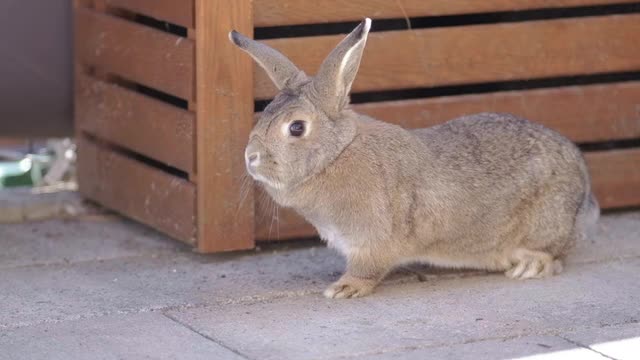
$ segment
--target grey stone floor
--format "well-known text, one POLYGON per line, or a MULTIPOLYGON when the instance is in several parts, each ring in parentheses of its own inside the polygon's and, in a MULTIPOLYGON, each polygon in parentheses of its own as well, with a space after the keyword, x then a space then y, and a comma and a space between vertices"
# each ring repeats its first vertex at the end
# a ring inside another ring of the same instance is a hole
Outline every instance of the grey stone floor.
POLYGON ((338 277, 344 265, 339 256, 315 241, 263 246, 261 251, 219 255, 200 255, 144 227, 116 218, 93 217, 0 225, 0 359, 396 359, 640 359, 640 212, 623 212, 604 216, 593 239, 578 245, 561 275, 546 280, 512 281, 499 274, 421 269, 427 275, 424 283, 408 273, 395 273, 370 297, 351 300, 326 300, 320 295, 324 287, 338 277))

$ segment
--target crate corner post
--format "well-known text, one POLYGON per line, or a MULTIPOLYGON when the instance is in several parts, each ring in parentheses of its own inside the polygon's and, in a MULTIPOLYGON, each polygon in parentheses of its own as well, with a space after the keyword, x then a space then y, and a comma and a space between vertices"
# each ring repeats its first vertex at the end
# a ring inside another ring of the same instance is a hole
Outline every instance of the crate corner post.
POLYGON ((244 171, 244 150, 253 122, 253 65, 250 57, 235 48, 228 39, 228 33, 233 29, 252 37, 253 30, 252 2, 248 0, 195 0, 196 80, 196 112, 197 202, 196 206, 198 251, 204 253, 248 249, 255 247, 254 211, 253 188, 247 189, 248 195, 241 194, 244 171))

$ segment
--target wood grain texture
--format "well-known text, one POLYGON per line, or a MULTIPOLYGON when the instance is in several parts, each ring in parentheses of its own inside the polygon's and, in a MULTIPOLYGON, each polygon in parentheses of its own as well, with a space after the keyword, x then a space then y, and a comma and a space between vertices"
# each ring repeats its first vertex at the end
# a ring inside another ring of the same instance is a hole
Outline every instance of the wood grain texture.
POLYGON ((631 3, 635 0, 481 0, 361 0, 326 0, 320 1, 298 0, 253 0, 256 26, 261 27, 285 25, 312 24, 335 22, 358 21, 365 17, 380 19, 433 16, 511 11, 612 4, 631 3))
POLYGON ((77 8, 75 12, 76 24, 76 48, 79 64, 94 66, 103 72, 121 77, 126 79, 187 100, 192 99, 194 95, 194 42, 189 39, 173 35, 109 15, 100 13, 86 8, 77 8))
POLYGON ((194 28, 194 0, 103 0, 108 7, 126 10, 131 12, 148 16, 156 19, 165 21, 185 27, 190 28, 194 28))
MULTIPOLYGON (((358 76, 352 88, 354 92, 386 90, 539 78, 573 75, 640 70, 640 47, 636 46, 637 36, 640 31, 640 14, 581 18, 439 28, 404 31, 375 32, 370 34, 358 76)), ((321 62, 344 35, 323 36, 267 40, 265 43, 281 51, 308 74, 315 74, 321 62)), ((272 98, 277 92, 267 76, 256 64, 254 82, 256 99, 272 98)))
POLYGON ((629 149, 587 153, 586 157, 592 177, 592 185, 597 198, 602 208, 616 208, 634 206, 640 206, 640 148, 629 149))
POLYGON ((195 186, 187 181, 175 177, 101 146, 79 135, 77 140, 79 157, 78 170, 79 190, 84 196, 120 213, 148 225, 177 239, 191 244, 195 244, 195 186))
POLYGON ((196 0, 197 84, 197 119, 198 249, 202 252, 225 251, 252 248, 254 244, 254 212, 252 188, 246 198, 241 199, 241 179, 245 176, 244 150, 253 122, 252 63, 250 57, 234 46, 228 39, 228 31, 235 29, 249 36, 253 33, 252 7, 250 0, 196 0))
MULTIPOLYGON (((591 174, 593 190, 602 208, 609 209, 640 205, 640 149, 620 150, 589 152, 585 156, 591 174)), ((274 210, 268 206, 256 206, 256 238, 261 241, 285 240, 306 237, 317 236, 315 229, 302 218, 290 210, 282 209, 278 210, 279 214, 279 221, 273 218, 274 210)))
POLYGON ((574 86, 533 90, 514 91, 468 95, 358 104, 352 106, 354 110, 382 120, 400 125, 406 128, 417 128, 433 126, 460 116, 482 112, 500 112, 511 113, 538 122, 559 132, 576 142, 593 142, 640 138, 640 81, 598 85, 574 86))
POLYGON ((131 150, 160 162, 190 173, 195 171, 195 114, 114 84, 109 83, 84 75, 79 75, 76 81, 76 127, 83 131, 114 144, 131 150))

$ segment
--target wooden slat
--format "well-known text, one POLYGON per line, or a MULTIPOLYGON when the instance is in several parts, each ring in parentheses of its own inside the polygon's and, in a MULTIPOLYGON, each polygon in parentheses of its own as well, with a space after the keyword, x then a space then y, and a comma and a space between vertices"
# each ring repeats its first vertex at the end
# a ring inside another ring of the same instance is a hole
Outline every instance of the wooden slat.
POLYGON ((76 50, 80 64, 96 66, 99 70, 110 73, 178 97, 189 100, 193 98, 194 70, 194 44, 192 40, 170 34, 125 20, 84 8, 77 8, 76 13, 76 50))
MULTIPOLYGON (((370 34, 358 76, 352 90, 356 92, 513 80, 611 72, 640 70, 640 48, 637 44, 637 35, 640 31, 640 14, 581 18, 453 27, 399 31, 379 32, 370 34)), ((280 50, 308 74, 314 74, 322 61, 343 36, 324 36, 267 40, 267 44, 280 50)), ((254 86, 256 97, 262 99, 273 97, 276 92, 267 75, 256 65, 254 86)))
MULTIPOLYGON (((634 206, 640 206, 640 148, 632 149, 595 152, 586 153, 585 157, 591 173, 593 190, 602 208, 607 209, 634 206)), ((317 235, 315 229, 292 211, 284 209, 279 210, 279 221, 271 221, 274 210, 269 207, 256 206, 256 236, 258 240, 283 240, 308 237, 317 235)))
POLYGON ((251 36, 253 29, 252 9, 250 0, 196 0, 197 82, 197 125, 198 249, 202 252, 225 251, 252 248, 254 244, 254 211, 252 191, 242 200, 240 179, 245 175, 244 160, 244 148, 253 124, 252 60, 229 42, 228 33, 232 28, 251 36))
POLYGON ((558 131, 576 142, 592 142, 640 138, 640 82, 630 82, 600 85, 576 86, 533 90, 515 91, 470 95, 370 103, 352 105, 354 110, 382 120, 397 124, 407 128, 418 128, 432 126, 452 119, 459 116, 482 112, 503 112, 515 114, 543 124, 558 131))
POLYGON ((194 0, 103 0, 108 7, 130 11, 134 13, 145 15, 160 20, 166 21, 175 24, 190 28, 194 28, 194 0))
POLYGON ((640 148, 617 150, 599 152, 587 153, 586 157, 592 177, 592 185, 597 198, 602 208, 616 208, 632 206, 640 206, 640 148))
POLYGON ((358 21, 365 17, 370 17, 374 19, 381 19, 415 17, 511 11, 598 5, 628 3, 636 2, 633 0, 481 0, 361 0, 326 0, 320 1, 298 0, 253 0, 256 26, 260 27, 286 25, 354 21, 358 21))
POLYGON ((155 228, 177 239, 191 244, 195 243, 195 187, 191 183, 175 177, 102 147, 83 137, 78 137, 78 168, 79 190, 85 196, 109 208, 155 228))
POLYGON ((118 145, 189 173, 193 173, 195 168, 194 160, 195 114, 116 85, 104 82, 81 74, 76 81, 76 126, 83 131, 118 145))

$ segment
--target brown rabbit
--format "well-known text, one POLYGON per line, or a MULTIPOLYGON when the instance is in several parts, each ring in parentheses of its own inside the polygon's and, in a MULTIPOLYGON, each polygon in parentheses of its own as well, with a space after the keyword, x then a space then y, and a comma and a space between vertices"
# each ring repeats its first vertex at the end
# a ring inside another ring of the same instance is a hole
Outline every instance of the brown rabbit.
POLYGON ((281 91, 266 108, 252 131, 245 155, 247 170, 281 206, 293 208, 315 226, 321 237, 347 258, 346 273, 323 293, 330 298, 349 298, 368 295, 387 273, 395 267, 412 262, 429 263, 437 266, 504 271, 509 278, 523 279, 545 277, 561 271, 561 258, 599 217, 599 207, 592 193, 587 168, 580 152, 568 139, 545 127, 511 115, 487 113, 465 116, 431 128, 409 130, 356 113, 349 109, 349 92, 357 72, 372 20, 366 19, 331 52, 314 77, 309 77, 276 50, 232 31, 229 36, 233 43, 251 55, 281 91))

